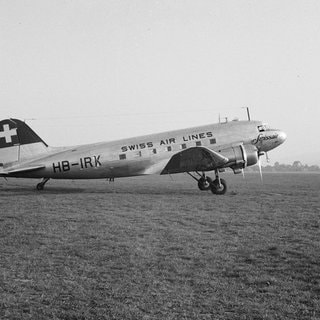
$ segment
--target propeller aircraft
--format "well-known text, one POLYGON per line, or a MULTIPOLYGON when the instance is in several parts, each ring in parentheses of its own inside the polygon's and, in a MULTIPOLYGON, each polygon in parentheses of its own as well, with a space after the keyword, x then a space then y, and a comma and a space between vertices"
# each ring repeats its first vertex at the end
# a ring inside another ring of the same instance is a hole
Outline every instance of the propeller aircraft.
POLYGON ((211 190, 213 194, 220 195, 225 194, 227 190, 227 182, 219 176, 227 168, 231 168, 235 174, 242 173, 244 168, 258 163, 261 174, 260 156, 282 144, 286 139, 286 134, 281 130, 273 129, 259 121, 248 120, 244 121, 232 121, 137 137, 108 142, 104 142, 70 147, 50 147, 23 121, 11 118, 0 121, 0 176, 7 178, 42 178, 41 182, 36 185, 37 190, 42 190, 49 179, 108 179, 112 180, 116 178, 154 174, 165 174, 186 173, 196 180, 199 190, 211 190), (208 171, 214 171, 214 179, 207 175, 208 171))

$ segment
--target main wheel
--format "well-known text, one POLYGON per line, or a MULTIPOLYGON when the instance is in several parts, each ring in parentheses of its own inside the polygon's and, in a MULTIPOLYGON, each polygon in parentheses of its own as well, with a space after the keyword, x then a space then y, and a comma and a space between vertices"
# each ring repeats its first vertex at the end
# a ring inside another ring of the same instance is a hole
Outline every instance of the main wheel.
POLYGON ((209 190, 211 188, 212 180, 210 177, 201 177, 198 181, 198 186, 201 191, 209 190))
POLYGON ((39 191, 44 189, 44 185, 42 183, 38 183, 36 186, 36 189, 39 191))
POLYGON ((220 185, 218 178, 211 183, 210 187, 213 194, 222 195, 226 193, 227 189, 227 185, 225 180, 224 179, 220 179, 220 185))

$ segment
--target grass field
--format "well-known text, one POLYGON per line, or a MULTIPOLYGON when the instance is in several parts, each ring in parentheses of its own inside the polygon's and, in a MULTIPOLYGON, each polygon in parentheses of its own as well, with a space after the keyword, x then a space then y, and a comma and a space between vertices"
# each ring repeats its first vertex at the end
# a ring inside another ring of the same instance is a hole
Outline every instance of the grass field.
POLYGON ((226 196, 214 196, 209 192, 198 191, 195 181, 183 175, 168 177, 147 177, 116 180, 114 184, 103 181, 50 181, 43 192, 34 191, 36 181, 14 179, 0 182, 0 319, 247 319, 320 319, 320 175, 304 174, 265 174, 263 186, 257 173, 247 174, 246 180, 230 174, 223 175, 230 185, 226 196))

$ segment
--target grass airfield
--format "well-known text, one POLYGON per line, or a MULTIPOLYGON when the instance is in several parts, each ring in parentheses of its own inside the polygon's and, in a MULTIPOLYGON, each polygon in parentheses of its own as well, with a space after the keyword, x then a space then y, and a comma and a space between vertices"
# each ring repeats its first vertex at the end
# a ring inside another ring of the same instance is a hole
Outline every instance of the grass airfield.
POLYGON ((228 193, 222 197, 199 191, 194 180, 185 175, 155 176, 119 179, 112 183, 101 180, 86 181, 66 181, 50 180, 42 192, 35 191, 36 180, 13 179, 0 181, 0 319, 7 319, 262 319, 320 319, 320 174, 264 174, 264 184, 260 183, 259 174, 251 173, 246 175, 246 180, 232 174, 222 174, 228 183, 228 193))

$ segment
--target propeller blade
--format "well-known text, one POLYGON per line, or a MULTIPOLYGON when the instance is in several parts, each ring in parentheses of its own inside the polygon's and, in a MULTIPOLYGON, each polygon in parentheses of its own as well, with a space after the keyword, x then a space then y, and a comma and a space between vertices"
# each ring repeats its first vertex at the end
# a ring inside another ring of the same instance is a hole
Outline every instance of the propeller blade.
POLYGON ((270 160, 268 153, 266 151, 265 155, 266 153, 266 159, 269 164, 270 160))
POLYGON ((260 156, 258 159, 258 165, 259 169, 260 177, 261 182, 263 183, 263 179, 262 170, 260 156))

